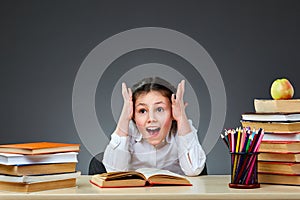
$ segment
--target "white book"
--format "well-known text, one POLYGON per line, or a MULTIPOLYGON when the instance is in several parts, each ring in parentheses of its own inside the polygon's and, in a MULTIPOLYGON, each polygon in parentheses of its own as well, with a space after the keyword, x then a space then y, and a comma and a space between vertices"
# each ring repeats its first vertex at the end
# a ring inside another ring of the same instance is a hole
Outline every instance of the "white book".
POLYGON ((77 162, 78 162, 77 156, 79 152, 68 152, 64 153, 44 154, 32 155, 14 154, 4 153, 0 153, 0 164, 9 165, 19 165, 38 164, 43 164, 58 163, 77 162))
POLYGON ((78 178, 81 174, 81 172, 79 170, 78 172, 70 173, 53 174, 47 175, 32 175, 18 176, 0 175, 0 181, 4 182, 23 183, 29 184, 32 183, 45 182, 62 180, 69 179, 78 178))
POLYGON ((262 141, 300 141, 300 133, 266 133, 266 131, 263 137, 262 141))
POLYGON ((293 122, 300 121, 300 113, 245 113, 243 114, 242 115, 242 120, 249 121, 253 121, 270 122, 293 122))

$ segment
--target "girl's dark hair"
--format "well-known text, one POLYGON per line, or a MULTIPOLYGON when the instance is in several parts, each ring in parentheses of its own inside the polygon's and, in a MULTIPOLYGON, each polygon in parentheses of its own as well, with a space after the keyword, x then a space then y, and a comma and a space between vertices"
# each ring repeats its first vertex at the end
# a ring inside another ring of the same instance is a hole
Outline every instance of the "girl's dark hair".
MULTIPOLYGON (((169 99, 172 104, 171 99, 172 94, 176 94, 176 88, 168 82, 165 80, 159 77, 149 77, 143 79, 134 85, 132 87, 133 94, 132 95, 133 105, 135 105, 136 99, 142 94, 146 94, 150 92, 151 91, 156 91, 161 93, 161 94, 169 99)), ((173 120, 171 128, 171 132, 176 132, 177 130, 177 122, 174 120, 173 120)))

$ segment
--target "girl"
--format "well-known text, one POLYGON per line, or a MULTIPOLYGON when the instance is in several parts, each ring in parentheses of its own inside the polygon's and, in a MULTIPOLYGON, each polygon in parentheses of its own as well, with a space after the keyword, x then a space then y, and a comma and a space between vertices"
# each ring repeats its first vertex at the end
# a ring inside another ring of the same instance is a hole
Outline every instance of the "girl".
POLYGON ((156 168, 169 170, 179 174, 184 174, 188 176, 195 176, 200 174, 205 165, 206 157, 197 137, 197 131, 193 126, 191 121, 187 118, 185 110, 186 105, 183 100, 185 84, 183 79, 178 85, 176 95, 175 94, 176 89, 166 81, 157 77, 152 78, 146 78, 133 86, 133 94, 131 89, 127 87, 125 83, 122 83, 122 93, 124 102, 122 111, 116 128, 111 136, 111 140, 104 153, 103 163, 108 171, 120 171, 135 170, 139 168, 156 168))

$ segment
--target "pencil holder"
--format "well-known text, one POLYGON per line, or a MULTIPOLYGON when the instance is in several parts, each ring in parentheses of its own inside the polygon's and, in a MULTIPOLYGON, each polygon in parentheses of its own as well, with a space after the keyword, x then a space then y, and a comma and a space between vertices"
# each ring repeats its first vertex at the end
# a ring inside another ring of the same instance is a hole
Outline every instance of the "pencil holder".
POLYGON ((233 153, 231 151, 231 183, 229 183, 229 187, 232 188, 245 188, 243 189, 259 188, 260 184, 258 183, 257 162, 258 156, 258 152, 254 152, 248 153, 243 152, 233 153))

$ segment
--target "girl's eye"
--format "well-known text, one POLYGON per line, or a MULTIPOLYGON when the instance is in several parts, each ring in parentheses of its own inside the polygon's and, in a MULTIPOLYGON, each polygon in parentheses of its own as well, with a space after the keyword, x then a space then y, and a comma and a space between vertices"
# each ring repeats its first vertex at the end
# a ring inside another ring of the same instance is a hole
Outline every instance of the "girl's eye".
POLYGON ((158 107, 157 110, 159 112, 163 112, 165 110, 161 107, 158 107))
POLYGON ((146 113, 146 110, 144 109, 140 109, 138 112, 142 114, 146 113))

